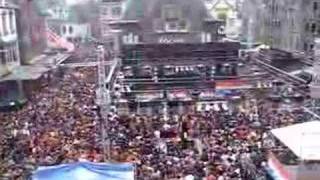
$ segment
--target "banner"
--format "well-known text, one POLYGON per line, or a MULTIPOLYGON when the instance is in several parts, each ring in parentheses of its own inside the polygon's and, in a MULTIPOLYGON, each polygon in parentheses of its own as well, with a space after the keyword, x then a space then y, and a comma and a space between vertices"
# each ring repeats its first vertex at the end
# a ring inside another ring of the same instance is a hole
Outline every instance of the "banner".
POLYGON ((32 180, 120 180, 118 179, 125 180, 134 180, 134 165, 130 163, 119 163, 115 164, 111 163, 101 163, 81 162, 77 162, 79 163, 57 165, 57 166, 40 167, 34 172, 32 176, 32 180))
POLYGON ((49 46, 57 48, 65 48, 69 51, 67 52, 73 52, 75 48, 75 47, 73 43, 67 41, 66 39, 61 37, 50 29, 47 29, 46 32, 48 44, 49 46))
POLYGON ((267 166, 267 169, 269 173, 274 179, 275 180, 290 180, 290 175, 289 173, 283 166, 279 161, 274 155, 274 154, 270 152, 269 154, 267 166))

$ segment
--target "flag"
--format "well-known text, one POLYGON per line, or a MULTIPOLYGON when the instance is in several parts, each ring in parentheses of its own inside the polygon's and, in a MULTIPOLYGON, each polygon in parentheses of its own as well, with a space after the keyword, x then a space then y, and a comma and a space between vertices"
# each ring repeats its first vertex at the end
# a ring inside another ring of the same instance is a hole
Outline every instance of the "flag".
POLYGON ((270 151, 268 159, 267 166, 268 171, 275 180, 290 180, 290 175, 289 173, 283 166, 275 156, 270 151))

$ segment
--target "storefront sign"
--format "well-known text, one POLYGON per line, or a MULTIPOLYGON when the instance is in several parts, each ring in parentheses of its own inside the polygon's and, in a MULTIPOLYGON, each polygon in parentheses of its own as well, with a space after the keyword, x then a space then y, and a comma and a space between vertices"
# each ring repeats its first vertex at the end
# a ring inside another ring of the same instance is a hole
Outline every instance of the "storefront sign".
POLYGON ((185 40, 181 38, 177 38, 171 37, 163 36, 159 38, 158 42, 164 44, 180 43, 184 43, 185 41, 185 40))

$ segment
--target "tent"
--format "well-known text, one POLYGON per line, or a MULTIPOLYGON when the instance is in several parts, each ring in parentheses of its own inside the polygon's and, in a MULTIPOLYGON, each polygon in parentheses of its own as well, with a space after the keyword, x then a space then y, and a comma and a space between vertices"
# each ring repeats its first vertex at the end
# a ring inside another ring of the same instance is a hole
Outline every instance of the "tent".
POLYGON ((308 122, 302 123, 286 127, 275 129, 274 129, 270 132, 286 146, 298 157, 302 160, 306 160, 319 161, 320 159, 320 121, 312 121, 308 122))
POLYGON ((111 163, 101 163, 81 162, 77 162, 79 163, 57 165, 57 166, 40 167, 34 172, 32 176, 32 180, 134 180, 134 165, 130 163, 113 164, 111 163))

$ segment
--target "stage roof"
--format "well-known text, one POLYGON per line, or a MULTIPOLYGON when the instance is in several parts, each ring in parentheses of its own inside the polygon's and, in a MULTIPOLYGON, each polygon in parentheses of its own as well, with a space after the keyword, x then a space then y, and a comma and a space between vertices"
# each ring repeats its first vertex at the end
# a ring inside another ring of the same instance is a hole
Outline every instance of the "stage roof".
POLYGON ((298 157, 302 160, 309 160, 316 161, 320 160, 320 121, 309 121, 311 122, 307 122, 293 125, 281 128, 275 129, 271 131, 274 136, 276 137, 285 145, 298 157))

